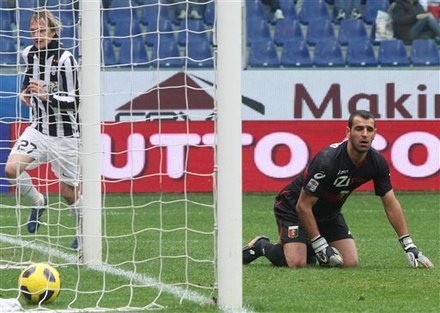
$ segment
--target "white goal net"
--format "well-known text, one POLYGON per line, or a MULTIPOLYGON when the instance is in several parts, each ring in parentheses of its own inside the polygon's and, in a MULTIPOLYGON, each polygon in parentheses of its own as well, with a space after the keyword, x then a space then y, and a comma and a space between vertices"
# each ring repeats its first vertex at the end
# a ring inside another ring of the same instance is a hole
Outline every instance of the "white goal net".
MULTIPOLYGON (((238 11, 230 15, 240 18, 240 1, 180 0, 0 0, 0 267, 0 298, 16 298, 26 310, 87 311, 129 311, 183 307, 187 311, 216 311, 216 304, 241 307, 241 271, 239 246, 241 242, 241 173, 221 173, 228 165, 233 172, 240 168, 240 158, 233 159, 240 147, 239 119, 219 123, 218 114, 225 108, 219 108, 218 92, 222 89, 220 80, 216 55, 217 37, 216 15, 225 3, 238 11), (81 130, 78 168, 80 196, 71 200, 72 180, 65 180, 63 164, 74 151, 54 149, 54 144, 47 138, 43 155, 52 159, 47 163, 22 147, 24 138, 37 150, 23 133, 28 128, 49 132, 44 138, 61 137, 78 122, 81 130), (17 284, 21 270, 31 263, 47 263, 58 269, 61 277, 61 293, 54 303, 27 304, 17 284), (45 25, 29 23, 39 10, 49 10, 62 25, 59 37, 44 29, 45 25), (21 89, 35 81, 42 84, 43 92, 33 90, 30 105, 20 99, 21 89), (19 137, 21 158, 15 164, 8 156, 19 137), (220 150, 227 144, 221 139, 233 135, 228 144, 234 148, 229 152, 220 150), (229 187, 235 190, 219 192, 231 177, 235 178, 229 187), (50 40, 42 42, 34 39, 43 33, 50 40), (18 164, 23 171, 14 167, 17 178, 7 169, 18 164), (79 101, 79 106, 68 106, 69 101, 79 101), (28 168, 21 162, 34 161, 28 168), (75 68, 78 72, 78 85, 75 81, 75 68), (52 42, 59 42, 59 47, 52 46, 52 42), (38 200, 41 194, 47 201, 38 200)), ((233 79, 239 83, 223 99, 227 102, 240 95, 240 74, 233 79)))

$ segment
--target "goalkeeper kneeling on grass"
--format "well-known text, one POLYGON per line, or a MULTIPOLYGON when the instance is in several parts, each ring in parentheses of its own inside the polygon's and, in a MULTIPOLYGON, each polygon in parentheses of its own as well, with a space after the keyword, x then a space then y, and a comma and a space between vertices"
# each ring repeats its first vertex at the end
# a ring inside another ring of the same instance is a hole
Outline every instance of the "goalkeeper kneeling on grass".
POLYGON ((357 249, 353 238, 341 212, 341 208, 352 191, 368 181, 373 180, 376 195, 380 196, 388 219, 397 234, 411 267, 415 268, 421 266, 429 268, 434 266, 429 259, 417 248, 410 236, 402 208, 393 191, 390 179, 389 167, 385 159, 371 146, 377 130, 374 117, 369 111, 357 110, 350 115, 346 129, 347 141, 329 146, 320 151, 312 160, 305 170, 300 174, 277 195, 274 207, 274 213, 280 236, 279 244, 272 244, 266 236, 257 236, 243 248, 243 264, 248 264, 261 256, 265 256, 276 266, 299 268, 318 262, 323 267, 355 267, 359 265, 357 249))

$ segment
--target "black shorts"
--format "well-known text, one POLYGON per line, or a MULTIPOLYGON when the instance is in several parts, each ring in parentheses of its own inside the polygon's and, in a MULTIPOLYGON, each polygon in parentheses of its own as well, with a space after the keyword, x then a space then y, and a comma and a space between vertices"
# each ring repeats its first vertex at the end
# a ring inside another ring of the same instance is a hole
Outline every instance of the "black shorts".
MULTIPOLYGON (((283 203, 277 202, 274 207, 274 213, 279 233, 280 243, 283 244, 293 242, 298 242, 307 243, 308 239, 307 235, 300 223, 298 216, 294 210, 286 207, 283 203)), ((347 224, 346 223, 342 213, 338 212, 333 218, 321 222, 317 222, 320 233, 328 242, 331 242, 343 239, 353 238, 347 224)))

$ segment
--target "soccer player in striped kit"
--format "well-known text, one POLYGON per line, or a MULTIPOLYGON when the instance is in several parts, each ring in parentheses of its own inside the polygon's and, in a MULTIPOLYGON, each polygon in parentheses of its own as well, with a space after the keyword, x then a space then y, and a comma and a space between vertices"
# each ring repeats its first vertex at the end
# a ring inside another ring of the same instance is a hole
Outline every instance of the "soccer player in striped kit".
MULTIPOLYGON (((61 47, 59 41, 61 29, 61 24, 49 10, 36 10, 31 17, 29 23, 33 44, 24 49, 22 55, 26 63, 26 71, 20 97, 21 101, 32 109, 32 122, 18 139, 10 152, 5 168, 5 174, 10 183, 17 187, 17 192, 21 196, 27 196, 32 202, 34 207, 31 212, 27 226, 29 232, 35 233, 41 224, 42 216, 47 207, 48 201, 46 197, 36 189, 27 170, 35 168, 44 163, 50 163, 53 172, 60 181, 60 193, 67 203, 77 223, 80 205, 79 176, 80 169, 79 162, 79 98, 77 62, 72 54, 61 47)), ((76 238, 71 245, 75 250, 78 246, 78 242, 76 238)))

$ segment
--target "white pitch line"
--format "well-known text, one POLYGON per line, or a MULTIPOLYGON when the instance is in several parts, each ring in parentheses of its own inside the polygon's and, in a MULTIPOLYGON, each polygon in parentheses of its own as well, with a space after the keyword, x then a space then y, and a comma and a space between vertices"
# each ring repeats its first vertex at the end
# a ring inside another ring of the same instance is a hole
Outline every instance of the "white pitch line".
MULTIPOLYGON (((188 290, 180 287, 167 285, 159 282, 155 279, 146 275, 124 270, 105 264, 98 265, 92 264, 83 264, 87 267, 96 271, 110 274, 124 278, 133 280, 145 285, 150 285, 159 291, 163 291, 171 294, 181 299, 185 299, 200 304, 214 304, 210 298, 193 291, 188 290)), ((26 248, 33 249, 47 255, 59 258, 71 263, 77 263, 78 260, 77 256, 72 255, 50 247, 36 243, 25 241, 8 235, 0 234, 0 241, 20 246, 26 248)), ((234 309, 223 308, 222 310, 226 313, 232 312, 237 313, 252 313, 252 311, 246 308, 234 309)))

